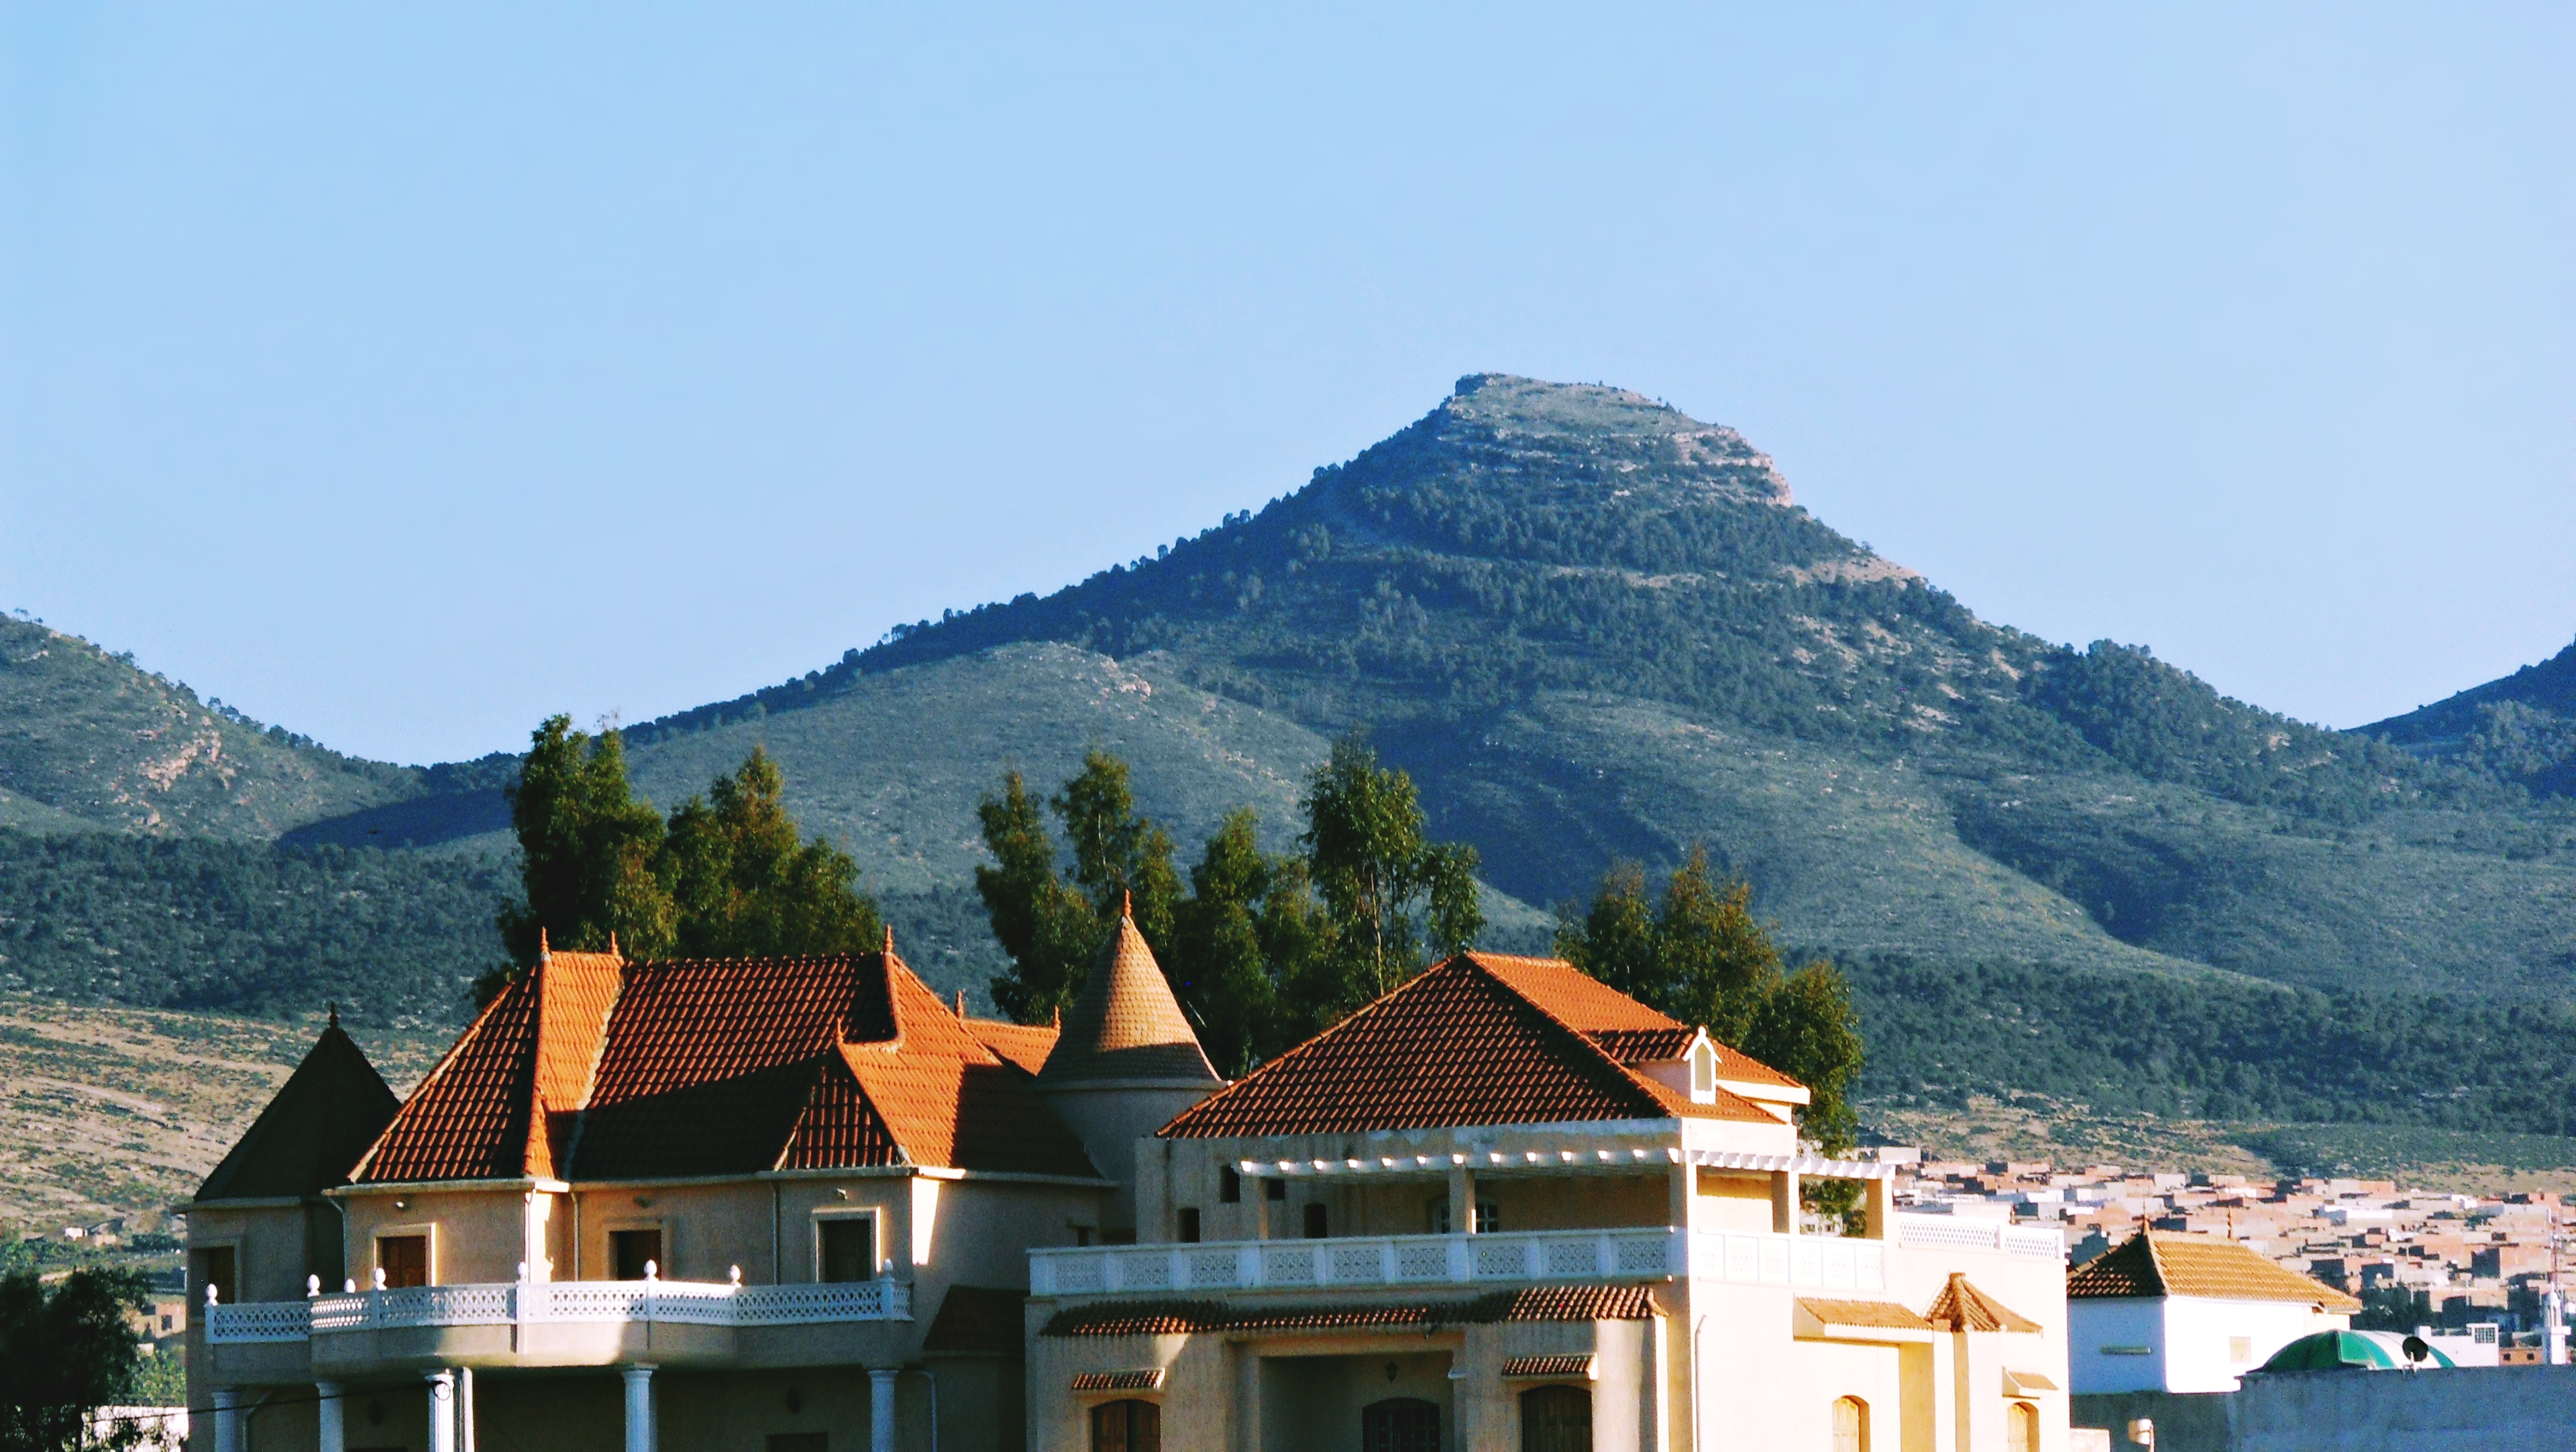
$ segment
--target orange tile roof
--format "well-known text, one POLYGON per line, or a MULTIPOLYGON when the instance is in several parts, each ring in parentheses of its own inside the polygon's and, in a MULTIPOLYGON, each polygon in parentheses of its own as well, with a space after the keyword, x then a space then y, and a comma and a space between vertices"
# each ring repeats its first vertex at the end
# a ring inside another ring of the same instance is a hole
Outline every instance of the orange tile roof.
POLYGON ((1474 1125, 1692 1117, 1779 1123, 1760 1106, 1721 1090, 1712 1104, 1700 1104, 1635 1072, 1549 1007, 1552 1003, 1601 1030, 1670 1028, 1674 1023, 1558 962, 1464 953, 1446 960, 1174 1119, 1159 1132, 1171 1137, 1338 1133, 1474 1125))
POLYGON ((1661 1309, 1649 1286, 1633 1285, 1570 1284, 1533 1287, 1489 1294, 1470 1303, 1468 1319, 1480 1322, 1555 1322, 1652 1319, 1661 1309))
POLYGON ((2068 1276, 2068 1298, 2148 1298, 2186 1296, 2218 1299, 2305 1302, 2344 1312, 2358 1311, 2362 1303, 2344 1293, 2282 1267, 2249 1248, 2227 1239, 2143 1230, 2068 1276))
POLYGON ((1513 1357, 1505 1359, 1499 1373, 1505 1379, 1562 1378, 1591 1378, 1595 1359, 1591 1354, 1562 1354, 1513 1357))
POLYGON ((1877 1329, 1931 1330, 1931 1323, 1901 1304, 1881 1301, 1808 1298, 1797 1298, 1797 1306, 1825 1325, 1877 1329))
POLYGON ((1006 1021, 971 1018, 965 1020, 966 1029, 997 1056, 1032 1075, 1039 1071, 1057 1042, 1059 1030, 1051 1025, 1022 1025, 1006 1021))
POLYGON ((898 1163, 1094 1177, 1076 1137, 1028 1092, 1028 1076, 992 1051, 893 954, 623 963, 608 955, 553 953, 494 1001, 398 1113, 356 1176, 371 1183, 477 1178, 640 1179, 898 1163))
POLYGON ((1094 1303, 1058 1311, 1040 1332, 1048 1337, 1156 1335, 1222 1330, 1312 1330, 1389 1327, 1426 1329, 1444 1325, 1650 1319, 1662 1312, 1648 1286, 1578 1284, 1534 1287, 1445 1302, 1406 1304, 1329 1304, 1295 1303, 1233 1307, 1219 1302, 1131 1301, 1094 1303))
POLYGON ((2043 1329, 2039 1324, 2013 1311, 1974 1286, 1961 1273, 1953 1272, 1921 1318, 1936 1329, 1955 1332, 1962 1331, 2038 1333, 2043 1329))
POLYGON ((1160 1080, 1212 1085, 1224 1082, 1214 1071, 1143 937, 1130 917, 1122 916, 1085 982, 1082 993, 1065 1015, 1060 1034, 1038 1077, 1041 1088, 1078 1082, 1160 1080))
POLYGON ((1164 1382, 1167 1370, 1157 1367, 1114 1371, 1076 1373, 1070 1378, 1069 1390, 1076 1392, 1142 1391, 1160 1389, 1164 1382))

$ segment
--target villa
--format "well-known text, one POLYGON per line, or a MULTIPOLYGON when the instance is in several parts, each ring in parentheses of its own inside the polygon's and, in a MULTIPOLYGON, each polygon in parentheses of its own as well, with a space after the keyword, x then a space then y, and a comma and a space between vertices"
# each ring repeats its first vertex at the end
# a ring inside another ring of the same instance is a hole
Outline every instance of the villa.
POLYGON ((2068 1438, 2065 1266, 2058 1236, 1994 1223, 1892 1213, 1888 1167, 1807 1153, 1792 1122, 1804 1087, 1556 961, 1471 952, 1449 959, 1231 1086, 1214 1073, 1142 937, 1123 920, 1059 1030, 977 1020, 942 1002, 895 956, 660 962, 551 951, 490 1005, 401 1105, 335 1024, 191 1204, 191 1389, 224 1452, 553 1448, 1138 1452, 1344 1447, 1374 1452, 1771 1447, 1860 1452, 2061 1452, 2068 1438), (1856 1222, 1829 1225, 1801 1207, 1812 1179, 1858 1182, 1856 1222))

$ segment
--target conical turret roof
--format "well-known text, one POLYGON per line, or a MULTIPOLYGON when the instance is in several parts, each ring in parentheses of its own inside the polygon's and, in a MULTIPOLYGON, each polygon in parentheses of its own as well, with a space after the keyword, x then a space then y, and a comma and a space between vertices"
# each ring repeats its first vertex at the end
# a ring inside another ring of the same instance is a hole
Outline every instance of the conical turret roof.
POLYGON ((310 1196, 348 1181, 350 1171, 400 1108, 400 1101, 341 1026, 335 1013, 302 1062, 197 1191, 197 1202, 310 1196))
POLYGON ((1036 1080, 1041 1090, 1107 1082, 1222 1085, 1131 915, 1123 914, 1076 1002, 1064 1015, 1060 1035, 1036 1080))

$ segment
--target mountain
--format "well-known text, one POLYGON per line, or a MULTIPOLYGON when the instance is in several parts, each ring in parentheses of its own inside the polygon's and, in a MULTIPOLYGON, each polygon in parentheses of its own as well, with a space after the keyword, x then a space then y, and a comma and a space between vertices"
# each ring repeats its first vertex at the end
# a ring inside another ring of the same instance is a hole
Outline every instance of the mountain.
POLYGON ((2576 798, 2576 643, 2552 658, 2411 712, 2360 728, 2359 734, 2391 742, 2426 760, 2451 762, 2522 787, 2536 797, 2576 798))
MULTIPOLYGON (((1145 808, 1171 826, 1186 858, 1226 809, 1254 805, 1276 844, 1293 832, 1295 786, 1336 734, 1359 727, 1418 780, 1438 831, 1482 850, 1499 946, 1544 942, 1545 909, 1584 894, 1614 856, 1665 868, 1704 842, 1796 944, 1845 962, 1871 1017, 1874 1094, 1924 1097, 2010 1087, 2187 1110, 2566 1132, 2576 974, 2576 813, 2489 760, 2393 729, 2339 734, 2229 699, 2138 647, 2056 645, 1992 622, 1799 508, 1775 466, 1740 436, 1630 392, 1477 374, 1415 424, 1269 504, 1070 586, 912 624, 801 678, 629 730, 638 786, 667 808, 762 742, 781 760, 799 820, 848 844, 912 955, 942 987, 978 988, 997 962, 971 889, 975 800, 1010 762, 1050 787, 1097 741, 1131 760, 1145 808)), ((492 941, 478 930, 507 886, 506 758, 417 770, 346 761, 230 718, 79 643, 48 633, 11 648, 0 684, 0 811, 0 973, 53 996, 253 1008, 346 990, 390 1013, 431 1015, 492 941), (234 856, 205 880, 246 883, 210 907, 163 862, 110 854, 139 833, 234 856), (236 954, 223 974, 194 971, 136 904, 236 954), (41 846, 70 909, 31 914, 16 887, 41 846), (85 662, 51 688, 14 677, 36 649, 85 662), (204 752, 170 770, 181 728, 223 743, 221 789, 204 752), (442 945, 400 940, 437 922, 460 925, 442 945)))

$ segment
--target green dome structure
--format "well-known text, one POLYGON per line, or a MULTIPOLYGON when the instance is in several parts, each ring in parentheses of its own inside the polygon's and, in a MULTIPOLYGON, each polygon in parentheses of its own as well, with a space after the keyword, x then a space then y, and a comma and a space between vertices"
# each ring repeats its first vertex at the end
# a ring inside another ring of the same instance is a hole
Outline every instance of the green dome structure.
POLYGON ((2280 1348, 2260 1369, 2264 1373, 2349 1370, 2453 1369, 2455 1365, 2447 1355, 2425 1344, 2420 1362, 2407 1356, 2403 1339, 2394 1334, 2347 1330, 2328 1330, 2301 1337, 2280 1348))

